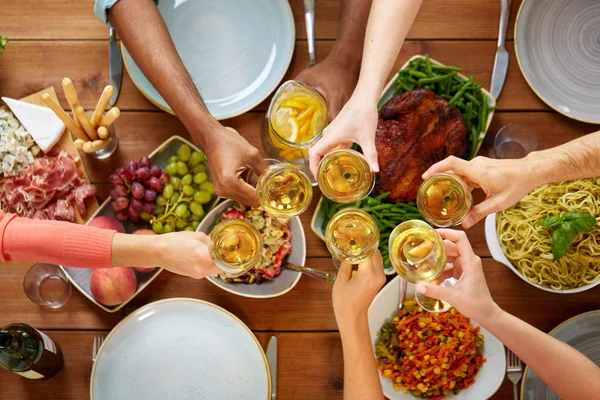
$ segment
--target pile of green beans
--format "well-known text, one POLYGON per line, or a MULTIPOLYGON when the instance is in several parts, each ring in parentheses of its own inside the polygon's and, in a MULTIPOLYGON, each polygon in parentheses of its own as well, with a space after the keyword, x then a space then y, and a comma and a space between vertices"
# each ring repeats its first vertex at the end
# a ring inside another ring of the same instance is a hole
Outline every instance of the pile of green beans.
POLYGON ((396 95, 419 88, 423 88, 433 91, 453 105, 459 108, 466 122, 469 150, 465 156, 466 159, 473 159, 479 143, 483 140, 487 125, 488 115, 493 108, 489 105, 487 97, 481 89, 482 85, 476 82, 470 76, 467 80, 457 75, 462 69, 454 67, 434 64, 430 61, 429 54, 410 61, 408 67, 399 71, 399 75, 394 85, 396 95))
POLYGON ((324 197, 321 204, 321 214, 323 218, 322 231, 325 232, 327 224, 334 214, 342 209, 350 207, 358 208, 370 214, 376 222, 380 231, 380 242, 379 246, 383 259, 385 265, 391 265, 388 248, 389 237, 394 228, 399 224, 405 221, 415 219, 424 220, 419 212, 415 202, 391 203, 386 203, 382 202, 390 195, 390 192, 385 192, 375 197, 367 197, 354 203, 346 204, 338 204, 324 197))

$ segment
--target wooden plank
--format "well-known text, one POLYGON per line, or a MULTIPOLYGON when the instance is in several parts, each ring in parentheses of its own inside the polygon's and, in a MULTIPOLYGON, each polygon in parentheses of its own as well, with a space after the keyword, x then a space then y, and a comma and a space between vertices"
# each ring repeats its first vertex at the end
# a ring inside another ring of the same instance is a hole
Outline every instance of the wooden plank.
MULTIPOLYGON (((108 37, 107 29, 93 14, 93 0, 80 1, 76 0, 4 0, 0 19, 3 35, 15 40, 28 39, 59 39, 63 40, 80 39, 104 39, 108 37)), ((479 0, 459 0, 450 2, 445 0, 425 0, 413 27, 409 33, 409 38, 427 39, 431 38, 446 39, 497 39, 500 5, 495 4, 482 7, 479 0)), ((317 39, 327 39, 332 40, 336 38, 341 0, 320 0, 315 2, 315 35, 317 39)), ((297 39, 306 39, 303 0, 290 0, 294 16, 297 39)), ((513 1, 510 22, 507 36, 512 39, 517 11, 521 1, 513 1)))

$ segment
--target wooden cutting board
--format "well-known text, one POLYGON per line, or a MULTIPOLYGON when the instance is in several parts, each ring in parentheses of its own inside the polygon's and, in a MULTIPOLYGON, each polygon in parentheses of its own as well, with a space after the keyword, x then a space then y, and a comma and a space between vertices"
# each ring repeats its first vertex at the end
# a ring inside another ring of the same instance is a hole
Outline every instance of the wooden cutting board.
MULTIPOLYGON (((56 146, 64 150, 74 157, 77 161, 76 163, 79 169, 83 174, 87 183, 91 183, 90 182, 83 164, 78 150, 75 146, 73 142, 72 136, 69 131, 65 128, 56 146)), ((19 100, 41 106, 46 107, 45 103, 42 99, 42 94, 47 93, 58 102, 58 98, 53 87, 50 87, 43 90, 25 97, 19 100)), ((86 200, 87 212, 88 217, 94 214, 95 211, 99 208, 99 204, 95 195, 86 200)), ((79 215, 75 206, 76 222, 80 224, 83 224, 87 221, 79 215)))

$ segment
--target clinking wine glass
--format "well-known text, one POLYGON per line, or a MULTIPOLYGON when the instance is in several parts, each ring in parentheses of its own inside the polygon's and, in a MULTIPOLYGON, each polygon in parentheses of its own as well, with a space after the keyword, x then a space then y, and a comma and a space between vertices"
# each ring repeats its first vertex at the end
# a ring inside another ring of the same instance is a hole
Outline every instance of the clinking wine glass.
POLYGON ((223 271, 222 275, 229 278, 234 278, 246 272, 257 265, 261 259, 261 252, 263 245, 262 239, 258 230, 248 221, 241 219, 229 219, 221 222, 212 231, 209 236, 213 244, 211 251, 212 258, 217 266, 223 271))
MULTIPOLYGON (((389 239, 389 254, 392 265, 398 275, 409 282, 416 284, 421 281, 435 281, 443 272, 447 263, 447 255, 445 246, 442 237, 428 224, 419 220, 411 220, 399 224, 392 232, 389 239)), ((419 305, 428 312, 444 312, 452 307, 446 302, 434 299, 417 292, 415 296, 419 305)), ((449 285, 449 279, 442 283, 443 287, 449 285)))
POLYGON ((344 262, 352 264, 358 264, 372 256, 377 249, 379 244, 379 230, 377 224, 371 215, 357 208, 346 208, 337 212, 331 219, 327 225, 325 234, 327 247, 332 255, 334 261, 334 265, 339 269, 339 263, 344 262))
POLYGON ((325 155, 319 164, 317 176, 318 185, 324 196, 338 203, 351 203, 364 198, 369 195, 375 184, 375 178, 365 157, 359 152, 349 149, 338 149, 330 152, 325 155))
POLYGON ((473 204, 473 199, 469 188, 465 181, 458 176, 452 173, 439 173, 433 175, 424 181, 419 189, 417 199, 417 206, 422 216, 431 224, 438 227, 449 227, 459 225, 471 208, 473 204))

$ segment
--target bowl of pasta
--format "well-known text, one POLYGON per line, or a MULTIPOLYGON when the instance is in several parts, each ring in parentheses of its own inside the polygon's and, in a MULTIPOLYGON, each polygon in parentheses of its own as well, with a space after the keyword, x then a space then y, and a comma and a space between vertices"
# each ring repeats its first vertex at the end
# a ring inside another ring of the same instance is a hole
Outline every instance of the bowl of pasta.
POLYGON ((600 178, 587 179, 549 184, 532 191, 514 206, 501 212, 489 215, 485 222, 486 241, 492 257, 509 268, 523 280, 535 287, 552 293, 567 294, 582 292, 600 286, 600 178), (574 232, 570 243, 560 243, 564 247, 562 256, 556 257, 556 249, 560 246, 554 232, 562 227, 558 225, 548 226, 542 222, 551 218, 559 222, 561 218, 572 214, 586 214, 592 220, 589 229, 574 232))

